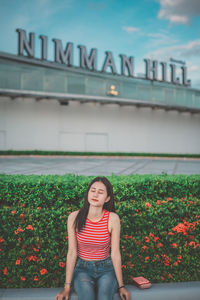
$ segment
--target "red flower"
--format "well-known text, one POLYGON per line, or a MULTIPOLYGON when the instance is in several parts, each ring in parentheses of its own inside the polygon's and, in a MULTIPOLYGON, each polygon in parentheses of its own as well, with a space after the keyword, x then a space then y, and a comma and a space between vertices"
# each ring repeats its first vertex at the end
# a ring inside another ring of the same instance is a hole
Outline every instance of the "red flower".
POLYGON ((42 209, 40 206, 36 208, 39 210, 42 209))
POLYGON ((161 205, 162 202, 159 200, 157 200, 156 203, 157 205, 161 205))
POLYGON ((157 242, 155 241, 159 240, 159 237, 154 237, 154 240, 152 241, 157 242))
POLYGON ((65 263, 64 262, 60 262, 59 265, 60 267, 64 268, 65 267, 65 263))
POLYGON ((126 269, 126 265, 122 265, 121 267, 122 269, 126 269))
POLYGON ((145 258, 145 261, 149 260, 150 257, 149 256, 145 258))
POLYGON ((149 234, 150 237, 154 237, 154 234, 150 233, 149 234))
POLYGON ((17 212, 13 210, 12 209, 11 213, 14 214, 17 212))
POLYGON ((5 275, 9 275, 7 273, 8 269, 6 266, 3 271, 4 276, 5 275))
POLYGON ((29 256, 28 259, 30 261, 38 261, 38 258, 35 256, 29 256))
POLYGON ((163 260, 161 261, 165 266, 169 266, 170 260, 170 259, 166 254, 162 254, 163 260))
POLYGON ((171 201, 172 199, 173 198, 169 197, 165 199, 168 201, 171 201))
POLYGON ((26 215, 22 213, 21 215, 20 213, 20 218, 24 218, 25 216, 26 215))
POLYGON ((35 281, 38 281, 38 277, 36 276, 35 275, 33 280, 35 281))
POLYGON ((172 230, 177 232, 178 233, 183 233, 185 236, 187 233, 188 227, 182 223, 179 223, 178 225, 173 228, 172 229, 172 230))
POLYGON ((35 248, 32 249, 36 252, 39 252, 39 249, 35 248))
POLYGON ((163 244, 162 243, 158 243, 157 246, 159 247, 163 247, 163 244))
POLYGON ((161 276, 160 275, 161 280, 164 280, 165 278, 161 276))
POLYGON ((191 246, 195 247, 195 243, 196 242, 192 241, 188 244, 191 246))
POLYGON ((65 240, 68 240, 68 236, 67 237, 66 235, 65 240))
POLYGON ((172 232, 170 232, 167 234, 173 236, 175 234, 172 232))
POLYGON ((147 203, 146 201, 145 206, 149 208, 151 207, 151 204, 148 202, 147 203))
POLYGON ((149 237, 145 236, 147 237, 144 238, 146 243, 148 243, 150 241, 149 237))
POLYGON ((49 272, 45 269, 41 269, 40 272, 41 275, 44 275, 49 272))
POLYGON ((32 226, 33 225, 29 225, 25 228, 27 229, 32 230, 34 230, 32 226))
POLYGON ((16 259, 16 265, 20 265, 21 261, 19 258, 17 261, 16 259))
POLYGON ((17 235, 20 231, 21 232, 25 231, 20 227, 18 229, 13 232, 17 235))
POLYGON ((27 280, 26 279, 26 278, 22 276, 19 278, 23 281, 27 280))
POLYGON ((143 246, 142 248, 143 250, 147 250, 149 248, 147 246, 143 246))
POLYGON ((183 258, 181 257, 183 256, 179 255, 177 256, 178 260, 181 260, 183 258))
POLYGON ((172 247, 175 248, 179 247, 178 246, 178 244, 174 243, 172 243, 172 247))
POLYGON ((21 203, 21 207, 25 207, 25 206, 24 202, 22 205, 21 203))
POLYGON ((0 242, 3 243, 5 240, 2 238, 0 238, 0 242))

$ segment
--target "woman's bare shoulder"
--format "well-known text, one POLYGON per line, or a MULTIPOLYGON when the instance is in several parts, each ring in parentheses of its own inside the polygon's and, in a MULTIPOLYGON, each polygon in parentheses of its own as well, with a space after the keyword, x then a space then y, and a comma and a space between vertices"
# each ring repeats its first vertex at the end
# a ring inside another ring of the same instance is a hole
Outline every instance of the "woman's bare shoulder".
POLYGON ((68 222, 73 222, 78 214, 79 212, 79 210, 75 210, 77 211, 73 211, 73 212, 69 214, 68 218, 68 222))
POLYGON ((113 212, 110 212, 110 218, 111 222, 120 222, 120 219, 117 213, 113 212))

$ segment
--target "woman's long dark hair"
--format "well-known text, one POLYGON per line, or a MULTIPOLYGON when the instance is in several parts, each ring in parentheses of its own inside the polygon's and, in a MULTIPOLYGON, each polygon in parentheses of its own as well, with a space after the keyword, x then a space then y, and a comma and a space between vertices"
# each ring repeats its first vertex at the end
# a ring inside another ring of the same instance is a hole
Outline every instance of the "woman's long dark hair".
POLYGON ((90 189, 90 188, 94 182, 102 182, 106 187, 107 192, 107 196, 110 196, 110 200, 108 202, 104 203, 103 209, 105 209, 112 212, 115 212, 114 200, 113 193, 113 189, 111 184, 109 180, 105 177, 97 177, 92 180, 87 189, 84 200, 85 200, 84 203, 83 207, 79 210, 79 212, 76 217, 74 222, 75 228, 76 229, 78 229, 78 231, 81 231, 86 222, 86 219, 89 211, 89 207, 90 205, 88 201, 88 193, 90 189))

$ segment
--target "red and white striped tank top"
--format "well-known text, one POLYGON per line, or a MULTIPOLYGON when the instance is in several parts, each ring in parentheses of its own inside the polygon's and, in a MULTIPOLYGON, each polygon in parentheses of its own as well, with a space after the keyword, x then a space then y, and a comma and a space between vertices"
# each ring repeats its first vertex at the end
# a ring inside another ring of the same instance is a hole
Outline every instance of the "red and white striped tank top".
POLYGON ((84 226, 81 231, 76 233, 77 239, 78 251, 78 255, 81 259, 90 260, 101 260, 106 259, 109 255, 110 244, 111 240, 109 231, 108 230, 108 223, 110 211, 104 210, 104 213, 102 217, 98 222, 94 222, 87 218, 86 220, 86 224, 84 226))

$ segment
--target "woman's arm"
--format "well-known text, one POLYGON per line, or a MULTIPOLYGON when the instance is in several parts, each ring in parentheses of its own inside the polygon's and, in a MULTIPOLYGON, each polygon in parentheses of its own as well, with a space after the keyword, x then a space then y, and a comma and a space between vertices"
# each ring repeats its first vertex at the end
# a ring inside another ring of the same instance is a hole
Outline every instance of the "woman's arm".
MULTIPOLYGON (((118 215, 114 213, 110 213, 110 218, 109 223, 110 221, 111 235, 111 257, 113 264, 115 272, 119 287, 120 287, 124 286, 121 265, 120 243, 120 220, 118 215)), ((124 288, 120 288, 119 291, 121 299, 124 299, 129 300, 130 298, 130 293, 124 288)))
POLYGON ((56 295, 56 300, 62 300, 64 296, 66 300, 70 299, 69 298, 70 293, 71 285, 74 269, 76 263, 77 255, 77 246, 76 233, 74 227, 74 221, 78 211, 75 211, 69 215, 67 223, 68 237, 68 251, 66 261, 66 278, 65 283, 66 283, 63 291, 62 291, 56 295))
POLYGON ((73 275, 74 268, 76 263, 77 255, 77 242, 76 235, 74 227, 74 221, 77 215, 78 211, 75 211, 69 215, 67 224, 68 234, 68 250, 66 262, 66 278, 65 282, 67 283, 71 283, 73 275))

